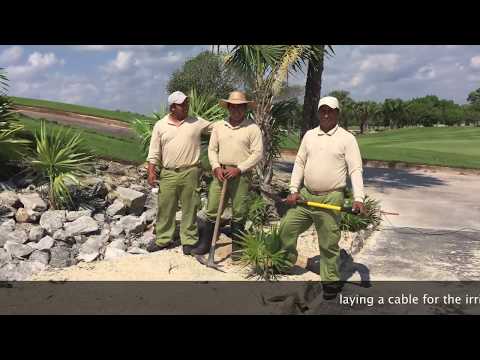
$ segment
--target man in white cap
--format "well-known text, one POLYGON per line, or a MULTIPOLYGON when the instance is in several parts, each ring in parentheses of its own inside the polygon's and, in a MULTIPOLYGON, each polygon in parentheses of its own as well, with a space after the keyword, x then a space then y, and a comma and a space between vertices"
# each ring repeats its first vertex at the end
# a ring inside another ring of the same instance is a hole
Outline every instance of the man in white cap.
POLYGON ((344 202, 347 172, 350 177, 353 189, 354 199, 352 207, 355 212, 365 213, 363 202, 364 197, 362 160, 358 145, 354 135, 339 126, 338 119, 340 108, 338 101, 335 97, 328 96, 320 99, 318 107, 319 127, 309 130, 304 136, 297 154, 290 182, 290 194, 287 198, 286 202, 294 207, 289 210, 281 222, 279 230, 281 242, 281 249, 285 250, 290 261, 295 264, 298 254, 296 248, 298 236, 309 228, 313 223, 316 228, 320 252, 320 274, 324 289, 324 298, 329 299, 334 298, 341 289, 339 269, 339 260, 340 250, 338 244, 341 234, 339 226, 340 215, 338 211, 310 207, 296 204, 299 199, 342 206, 344 202), (303 179, 303 188, 300 187, 303 179))
POLYGON ((201 255, 209 251, 213 234, 216 217, 219 206, 222 183, 228 178, 227 191, 225 201, 232 200, 232 219, 231 223, 232 245, 232 260, 238 260, 240 247, 239 236, 244 230, 248 208, 247 201, 251 180, 251 171, 263 157, 263 143, 261 130, 254 122, 246 117, 247 109, 255 106, 254 101, 248 101, 245 94, 239 91, 234 91, 229 94, 229 98, 220 100, 220 105, 229 111, 228 119, 218 122, 213 129, 208 148, 208 156, 214 174, 214 178, 210 185, 206 213, 207 221, 201 224, 200 233, 200 244, 191 253, 201 255))
POLYGON ((156 239, 146 246, 149 253, 166 248, 171 244, 175 228, 176 213, 179 201, 182 208, 182 217, 180 227, 180 238, 184 254, 189 255, 194 248, 198 241, 197 213, 200 203, 200 183, 201 169, 200 165, 201 135, 210 133, 214 124, 201 118, 188 116, 189 106, 189 99, 185 94, 179 91, 174 91, 168 98, 169 114, 157 122, 153 129, 147 160, 148 164, 148 183, 154 187, 157 179, 157 166, 160 171, 158 198, 158 214, 155 228, 156 232, 156 239))

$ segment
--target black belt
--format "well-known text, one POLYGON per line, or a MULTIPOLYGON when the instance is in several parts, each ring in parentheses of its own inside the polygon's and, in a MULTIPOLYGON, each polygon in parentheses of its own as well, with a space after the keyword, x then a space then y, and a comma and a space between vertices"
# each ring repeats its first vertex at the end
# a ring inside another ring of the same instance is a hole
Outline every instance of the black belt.
POLYGON ((312 191, 307 188, 306 189, 310 194, 318 196, 325 195, 338 191, 343 192, 345 188, 343 187, 335 189, 334 189, 327 191, 320 192, 318 191, 312 191))
POLYGON ((193 164, 195 165, 185 166, 186 167, 169 168, 164 167, 165 170, 177 172, 185 171, 186 170, 197 167, 197 168, 200 167, 200 164, 193 164))

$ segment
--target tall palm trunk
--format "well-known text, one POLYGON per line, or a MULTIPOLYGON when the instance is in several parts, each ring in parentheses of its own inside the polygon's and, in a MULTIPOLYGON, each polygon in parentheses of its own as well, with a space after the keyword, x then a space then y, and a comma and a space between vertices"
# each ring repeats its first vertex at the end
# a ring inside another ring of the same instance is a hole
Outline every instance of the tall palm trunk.
MULTIPOLYGON (((303 119, 301 127, 300 140, 301 140, 307 131, 317 126, 318 125, 317 114, 317 108, 321 92, 322 76, 324 65, 324 54, 317 61, 309 60, 305 90, 305 94, 303 108, 303 119)), ((321 49, 325 49, 323 45, 321 49)))

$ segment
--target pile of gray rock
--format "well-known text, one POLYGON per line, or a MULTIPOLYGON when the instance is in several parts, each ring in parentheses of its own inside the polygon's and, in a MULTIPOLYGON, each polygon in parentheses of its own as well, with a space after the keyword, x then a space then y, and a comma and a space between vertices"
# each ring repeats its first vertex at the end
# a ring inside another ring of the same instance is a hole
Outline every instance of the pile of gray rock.
POLYGON ((140 173, 133 176, 120 175, 125 173, 125 167, 116 166, 117 175, 107 172, 92 179, 96 187, 105 187, 107 192, 97 191, 99 203, 106 204, 101 208, 81 208, 76 211, 58 210, 50 209, 44 191, 31 185, 27 189, 15 190, 0 190, 0 281, 26 280, 34 273, 45 269, 69 267, 81 261, 88 262, 113 259, 119 257, 147 253, 145 247, 153 238, 153 224, 155 220, 157 208, 156 195, 145 183, 143 174, 134 167, 129 168, 140 173))

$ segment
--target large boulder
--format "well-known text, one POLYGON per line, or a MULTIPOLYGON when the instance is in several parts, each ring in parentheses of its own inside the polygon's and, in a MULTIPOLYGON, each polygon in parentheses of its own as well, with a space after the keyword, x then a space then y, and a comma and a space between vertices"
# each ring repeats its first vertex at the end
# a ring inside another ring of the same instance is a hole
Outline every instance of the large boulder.
POLYGON ((37 242, 44 237, 45 231, 41 226, 34 226, 29 232, 28 239, 33 242, 37 242))
POLYGON ((14 217, 16 213, 16 209, 10 206, 0 203, 0 217, 6 218, 10 218, 14 217))
POLYGON ((126 251, 127 247, 125 243, 125 239, 121 238, 113 241, 107 246, 107 250, 109 248, 114 248, 122 250, 126 251))
POLYGON ((43 228, 50 234, 52 234, 56 231, 62 228, 66 220, 66 211, 62 210, 51 210, 43 213, 41 216, 39 224, 43 228))
POLYGON ((146 226, 145 222, 140 218, 135 216, 130 215, 124 217, 119 221, 119 225, 121 225, 124 230, 126 235, 134 234, 138 234, 143 232, 146 226))
POLYGON ((13 208, 17 207, 19 204, 19 200, 18 196, 15 192, 11 191, 2 191, 4 192, 0 192, 0 204, 13 208))
POLYGON ((20 194, 18 195, 19 201, 23 204, 24 208, 33 212, 42 212, 46 210, 47 210, 47 205, 43 199, 42 199, 38 193, 28 193, 24 194, 20 194))
POLYGON ((145 204, 146 200, 146 196, 144 193, 123 187, 118 187, 115 192, 117 194, 117 198, 123 202, 128 209, 128 213, 133 214, 139 216, 143 211, 145 204))
POLYGON ((111 260, 116 258, 123 257, 129 255, 126 251, 113 247, 107 247, 105 252, 104 259, 105 260, 111 260))
POLYGON ((24 244, 28 241, 28 237, 27 233, 23 230, 13 230, 15 231, 5 233, 4 236, 0 233, 0 239, 6 239, 5 243, 6 242, 8 241, 13 242, 19 244, 24 244))
POLYGON ((114 238, 115 238, 121 235, 124 231, 124 230, 123 226, 118 223, 112 223, 110 227, 110 235, 114 238))
POLYGON ((147 224, 149 224, 155 221, 157 216, 157 210, 155 209, 149 209, 143 213, 142 216, 144 216, 145 219, 147 224))
POLYGON ((72 265, 71 253, 71 249, 65 246, 56 246, 50 249, 50 266, 58 268, 63 268, 72 265))
POLYGON ((82 260, 86 262, 90 262, 93 261, 99 257, 102 249, 108 240, 108 236, 99 235, 97 236, 90 236, 85 243, 81 245, 79 250, 79 254, 77 258, 78 260, 82 260))
POLYGON ((7 251, 6 249, 0 248, 0 267, 11 260, 11 256, 10 255, 7 251))
POLYGON ((107 208, 106 213, 108 216, 113 217, 117 215, 124 215, 126 212, 126 207, 124 203, 119 199, 115 199, 115 200, 112 205, 111 205, 107 208))
POLYGON ((65 230, 68 236, 72 237, 78 235, 89 234, 95 232, 99 230, 99 225, 95 220, 90 217, 86 216, 82 216, 73 222, 65 224, 65 230))
POLYGON ((33 246, 38 250, 49 250, 54 246, 55 242, 55 241, 52 237, 48 236, 46 236, 39 241, 39 242, 34 245, 31 246, 33 246))
POLYGON ((27 257, 35 250, 33 247, 14 242, 8 241, 7 241, 4 246, 5 249, 10 256, 15 258, 22 259, 27 257))
POLYGON ((86 216, 91 217, 92 213, 92 210, 90 210, 86 209, 88 210, 72 211, 67 212, 66 217, 67 221, 72 222, 80 218, 81 217, 86 216))
POLYGON ((45 265, 48 265, 50 259, 50 255, 48 252, 39 250, 36 250, 30 255, 29 260, 32 261, 37 261, 45 265))
POLYGON ((11 262, 7 264, 0 268, 0 281, 24 281, 29 280, 32 275, 45 269, 47 267, 43 263, 36 261, 21 261, 17 262, 11 262))
POLYGON ((15 218, 16 222, 21 223, 25 223, 33 220, 31 216, 32 212, 24 208, 18 208, 15 214, 15 218))
POLYGON ((145 250, 141 248, 135 246, 130 248, 129 248, 127 252, 130 254, 139 255, 145 254, 149 254, 148 251, 145 250))
POLYGON ((15 230, 15 228, 16 224, 14 219, 10 219, 8 220, 3 222, 0 226, 0 233, 11 232, 15 230))
POLYGON ((145 232, 141 238, 139 239, 139 243, 140 247, 146 247, 150 242, 154 241, 155 237, 155 236, 150 230, 149 232, 145 232))

